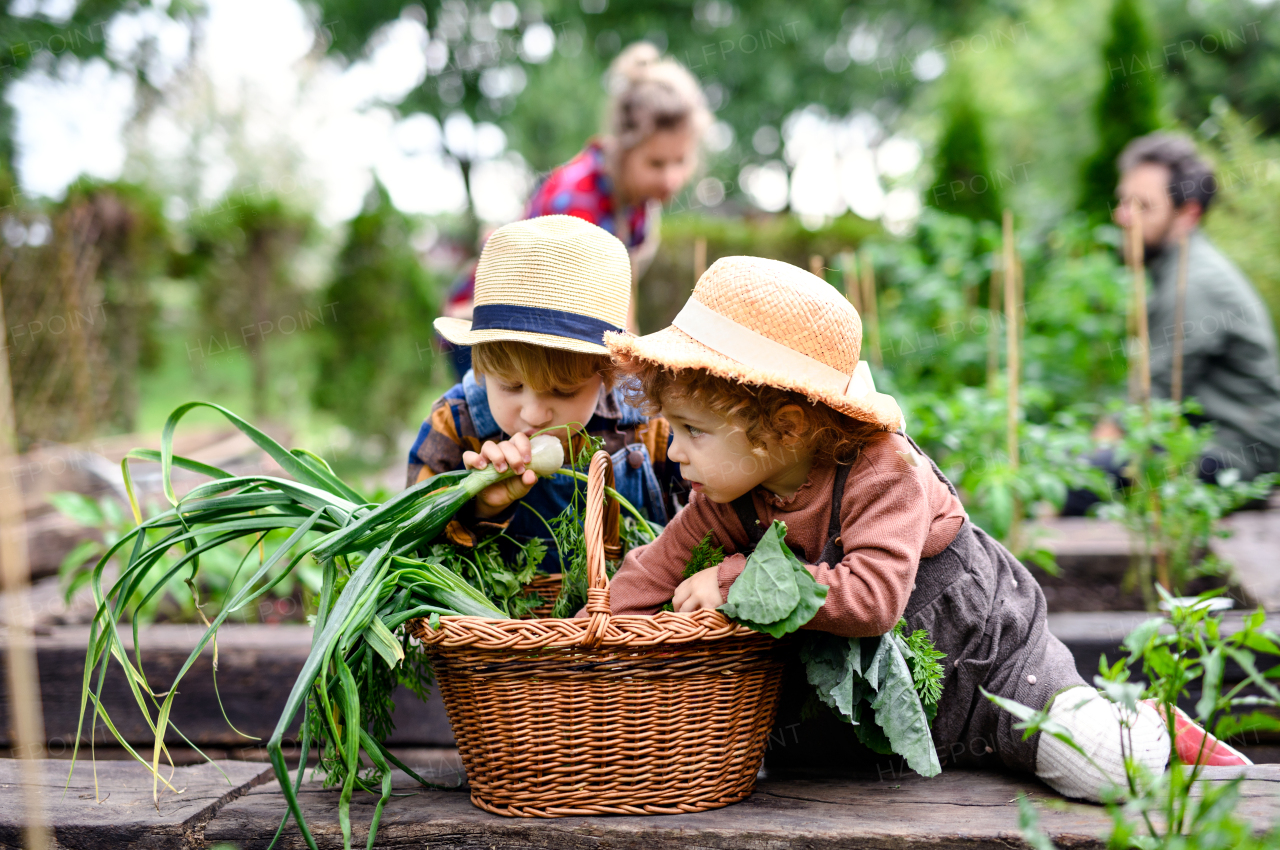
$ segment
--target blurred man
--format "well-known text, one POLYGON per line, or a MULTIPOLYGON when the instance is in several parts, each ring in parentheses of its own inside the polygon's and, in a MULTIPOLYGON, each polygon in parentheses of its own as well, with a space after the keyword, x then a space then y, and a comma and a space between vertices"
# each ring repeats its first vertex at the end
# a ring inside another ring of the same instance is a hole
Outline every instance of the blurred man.
POLYGON ((1185 236, 1189 242, 1185 308, 1183 312, 1182 396, 1199 400, 1204 412, 1195 424, 1205 421, 1215 424, 1215 439, 1201 462, 1200 476, 1212 481, 1218 468, 1236 468, 1247 481, 1260 473, 1280 470, 1280 364, 1272 318, 1255 290, 1239 270, 1211 244, 1198 225, 1216 193, 1217 182, 1210 166, 1199 157, 1189 138, 1169 133, 1153 133, 1130 142, 1118 161, 1121 174, 1115 219, 1123 228, 1140 218, 1146 262, 1154 284, 1148 303, 1152 394, 1167 399, 1171 394, 1180 241, 1185 236))
MULTIPOLYGON (((1211 167, 1199 156, 1188 137, 1160 131, 1134 140, 1124 150, 1118 162, 1121 177, 1114 216, 1117 224, 1126 228, 1140 218, 1146 266, 1154 283, 1148 301, 1152 395, 1171 398, 1180 243, 1185 236, 1188 241, 1187 283, 1182 323, 1182 394, 1201 402, 1202 415, 1190 418, 1193 424, 1213 423, 1216 435, 1200 461, 1199 476, 1212 483, 1220 469, 1236 468, 1244 481, 1280 468, 1280 364, 1272 318, 1255 290, 1239 270, 1212 245, 1199 226, 1216 192, 1217 183, 1211 167)), ((1071 491, 1063 514, 1080 515, 1098 499, 1087 491, 1071 491)), ((1105 449, 1093 460, 1119 478, 1120 472, 1105 449)), ((1118 436, 1099 430, 1094 436, 1118 436)))

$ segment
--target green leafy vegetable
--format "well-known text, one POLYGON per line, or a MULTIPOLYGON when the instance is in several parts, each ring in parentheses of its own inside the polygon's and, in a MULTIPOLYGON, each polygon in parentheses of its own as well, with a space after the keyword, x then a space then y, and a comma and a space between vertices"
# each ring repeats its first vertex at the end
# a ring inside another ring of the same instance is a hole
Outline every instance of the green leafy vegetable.
POLYGON ((786 524, 775 520, 750 556, 742 573, 731 585, 727 601, 717 609, 728 617, 755 630, 769 634, 776 638, 797 630, 812 619, 825 600, 828 588, 814 580, 804 565, 785 544, 786 524))
MULTIPOLYGON (((692 549, 685 567, 682 572, 682 580, 688 580, 701 571, 718 565, 724 558, 724 552, 723 547, 716 545, 712 531, 709 530, 698 544, 692 549)), ((667 601, 660 610, 670 612, 674 611, 672 603, 667 601)))
POLYGON ((855 727, 860 742, 877 752, 902 755, 912 769, 924 776, 934 776, 941 770, 929 730, 942 692, 943 667, 938 661, 945 656, 936 650, 923 629, 905 635, 905 621, 899 621, 894 630, 876 639, 843 638, 820 632, 807 633, 799 651, 808 679, 820 700, 855 727))
MULTIPOLYGON (((372 848, 383 805, 389 797, 392 765, 427 785, 388 751, 383 743, 392 730, 393 690, 401 683, 425 697, 432 676, 424 653, 409 651, 408 620, 449 614, 504 619, 528 610, 523 588, 547 552, 543 542, 526 543, 513 562, 502 562, 493 543, 471 550, 431 545, 464 502, 502 476, 492 469, 450 472, 435 476, 379 504, 368 501, 334 475, 322 458, 300 449, 288 450, 231 412, 211 404, 297 480, 258 475, 238 476, 173 454, 173 433, 182 415, 203 403, 180 406, 165 424, 161 451, 134 449, 121 466, 137 524, 106 544, 88 578, 98 607, 91 626, 82 683, 81 726, 88 710, 93 728, 100 720, 120 739, 101 698, 112 659, 121 665, 129 688, 156 736, 150 759, 120 741, 133 758, 149 767, 155 782, 171 787, 159 770, 173 699, 183 678, 228 617, 291 577, 303 562, 318 561, 321 575, 311 650, 266 748, 303 841, 313 850, 317 846, 297 803, 304 770, 314 744, 327 784, 342 785, 337 814, 346 848, 352 840, 351 799, 356 787, 379 795, 367 842, 372 848), (251 541, 246 551, 259 553, 257 565, 237 562, 222 604, 198 644, 167 688, 154 687, 121 641, 120 623, 132 619, 137 647, 138 614, 177 580, 193 584, 203 557, 237 541, 251 541), (174 507, 143 520, 129 476, 129 460, 160 461, 166 495, 174 507), (297 773, 291 777, 282 752, 283 737, 300 710, 303 714, 301 752, 297 773), (178 499, 170 478, 175 466, 212 478, 178 499), (104 588, 104 569, 115 557, 127 558, 114 581, 104 588)), ((557 472, 564 456, 558 439, 535 436, 532 467, 541 475, 557 472)), ((87 507, 64 499, 69 511, 87 507)), ((628 502, 618 499, 630 513, 640 516, 628 502)))

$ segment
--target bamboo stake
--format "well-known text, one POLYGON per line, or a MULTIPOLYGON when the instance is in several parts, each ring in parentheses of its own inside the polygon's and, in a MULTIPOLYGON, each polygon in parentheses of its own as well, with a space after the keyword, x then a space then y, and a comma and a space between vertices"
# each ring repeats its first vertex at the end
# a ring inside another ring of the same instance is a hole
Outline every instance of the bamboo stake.
POLYGON ((813 254, 809 260, 809 269, 812 274, 825 280, 825 274, 824 259, 821 255, 813 254))
POLYGON ((874 267, 869 250, 864 250, 861 265, 861 300, 866 312, 863 320, 866 340, 869 341, 871 361, 878 368, 883 367, 878 320, 874 267))
MULTIPOLYGON (((1135 213, 1127 230, 1129 262, 1132 273, 1132 300, 1133 325, 1137 338, 1137 367, 1135 371, 1131 360, 1131 376, 1136 372, 1136 380, 1131 377, 1130 386, 1137 385, 1137 401, 1142 404, 1146 422, 1150 424, 1151 383, 1149 353, 1150 342, 1146 298, 1146 279, 1144 265, 1144 244, 1141 219, 1135 213)), ((1156 579, 1166 590, 1172 587, 1167 556, 1160 539, 1160 530, 1162 523, 1162 510, 1158 489, 1153 482, 1139 482, 1139 486, 1147 486, 1151 525, 1145 537, 1147 552, 1154 554, 1156 579)))
POLYGON ((1150 397, 1149 333, 1146 300, 1146 283, 1143 259, 1143 240, 1141 220, 1134 214, 1129 230, 1130 244, 1130 263, 1132 272, 1133 290, 1132 306, 1138 346, 1137 369, 1138 401, 1148 408, 1150 397))
POLYGON ((1175 302, 1175 323, 1172 353, 1171 397, 1175 404, 1181 402, 1183 393, 1183 371, 1184 323, 1189 255, 1189 239, 1184 235, 1180 241, 1175 302))
POLYGON ((705 272, 707 265, 707 241, 705 237, 696 237, 694 245, 694 262, 695 282, 700 279, 705 272))
MULTIPOLYGON (((26 847, 44 850, 50 846, 50 835, 40 790, 43 778, 41 768, 45 740, 37 662, 33 638, 29 600, 29 567, 25 542, 25 518, 19 486, 13 497, 0 499, 0 584, 7 626, 7 681, 10 703, 11 737, 17 748, 25 813, 24 834, 26 847)), ((8 361, 5 357, 0 362, 0 471, 10 483, 19 480, 13 473, 16 459, 15 416, 8 361)), ((0 295, 0 328, 5 328, 3 299, 0 295)))
MULTIPOLYGON (((1018 312, 1019 288, 1019 276, 1015 252, 1013 218, 1012 211, 1005 208, 1003 218, 1003 235, 1004 303, 1005 313, 1007 374, 1007 449, 1011 471, 1016 474, 1019 467, 1018 421, 1019 417, 1019 379, 1020 373, 1018 312)), ((1022 500, 1014 496, 1009 538, 1012 549, 1017 553, 1021 531, 1022 500)))
POLYGON ((993 267, 990 281, 988 310, 989 318, 989 333, 987 359, 987 383, 989 392, 994 393, 998 379, 999 365, 999 319, 1002 301, 1003 271, 1001 258, 993 267))
POLYGON ((846 252, 841 257, 841 268, 844 291, 847 298, 861 317, 864 312, 862 302, 857 273, 857 257, 855 252, 846 252))

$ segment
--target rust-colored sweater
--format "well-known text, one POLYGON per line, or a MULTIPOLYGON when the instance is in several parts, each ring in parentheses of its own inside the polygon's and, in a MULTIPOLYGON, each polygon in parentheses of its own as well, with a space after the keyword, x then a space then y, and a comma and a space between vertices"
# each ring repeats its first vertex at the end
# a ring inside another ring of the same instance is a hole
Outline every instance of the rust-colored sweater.
MULTIPOLYGON (((895 433, 884 433, 864 448, 848 474, 840 507, 840 523, 844 557, 838 564, 816 563, 825 547, 836 466, 816 463, 802 489, 785 501, 759 486, 752 493, 753 504, 764 528, 779 519, 787 524, 786 542, 802 551, 810 573, 830 590, 822 607, 806 627, 845 636, 876 636, 891 630, 906 609, 920 559, 941 553, 954 538, 967 516, 960 501, 934 473, 928 459, 914 451, 906 439, 895 433)), ((611 609, 614 614, 653 614, 672 597, 691 551, 710 528, 727 555, 717 570, 722 599, 744 568, 749 541, 731 504, 714 503, 696 492, 655 542, 630 551, 611 583, 611 609)))

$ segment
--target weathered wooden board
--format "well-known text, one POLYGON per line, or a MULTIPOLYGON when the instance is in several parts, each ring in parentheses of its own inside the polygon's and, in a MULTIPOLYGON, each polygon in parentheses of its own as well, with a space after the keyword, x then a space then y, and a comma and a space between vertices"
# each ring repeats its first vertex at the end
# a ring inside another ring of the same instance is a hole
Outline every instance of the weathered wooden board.
MULTIPOLYGON (((226 625, 219 633, 217 694, 212 679, 213 646, 208 646, 195 666, 186 674, 175 698, 172 719, 194 744, 227 747, 251 745, 259 742, 238 735, 224 720, 218 702, 219 693, 228 718, 240 731, 265 740, 272 732, 309 651, 312 629, 304 625, 226 625)), ((83 627, 54 627, 36 638, 46 735, 52 750, 68 746, 75 740, 88 629, 83 627)), ((166 688, 204 632, 202 626, 155 625, 141 631, 144 670, 157 690, 166 688)), ((396 732, 390 740, 392 744, 439 746, 452 745, 452 733, 439 696, 425 703, 403 688, 396 693, 396 732)), ((127 741, 148 745, 153 737, 117 665, 113 663, 104 692, 103 703, 127 741)), ((9 731, 6 680, 0 675, 0 746, 7 744, 9 731)), ((126 646, 132 648, 131 632, 121 633, 126 646)), ((182 739, 171 733, 168 742, 181 746, 182 739)), ((108 742, 106 731, 99 727, 98 740, 108 742)), ((0 651, 0 671, 4 666, 4 654, 0 651)), ((6 642, 0 632, 0 650, 6 642)))
POLYGON ((1211 548, 1216 555, 1231 566, 1236 579, 1251 599, 1269 611, 1280 610, 1280 510, 1273 508, 1266 511, 1241 511, 1223 520, 1224 527, 1232 533, 1230 537, 1212 540, 1211 548))
MULTIPOLYGON (((47 824, 53 825, 58 847, 80 850, 116 850, 120 848, 191 848, 204 846, 203 829, 220 808, 271 776, 269 765, 230 761, 175 769, 169 782, 179 793, 161 787, 158 807, 153 803, 151 774, 137 762, 100 762, 96 765, 97 791, 95 795, 94 770, 88 761, 78 764, 66 793, 68 762, 46 761, 40 763, 43 778, 40 789, 47 824)), ((12 759, 0 759, 0 849, 20 848, 26 817, 18 784, 19 764, 12 759)))
MULTIPOLYGON (((765 779, 747 801, 722 809, 690 815, 564 818, 560 819, 510 819, 488 814, 471 805, 466 793, 427 791, 389 801, 378 832, 378 847, 489 848, 646 848, 721 848, 743 850, 786 847, 825 848, 971 848, 1021 846, 1016 797, 1025 793, 1037 804, 1042 824, 1062 847, 1102 847, 1109 821, 1102 807, 1064 801, 1038 781, 983 772, 949 771, 930 781, 911 774, 890 778, 765 779)), ((205 830, 205 840, 234 842, 243 850, 268 846, 286 804, 274 782, 262 785, 223 808, 205 830)), ((1262 827, 1280 816, 1280 766, 1251 767, 1240 811, 1262 827)), ((306 785, 300 798, 309 824, 321 848, 342 846, 336 814, 337 791, 306 785)), ((358 792, 351 805, 356 844, 364 843, 376 798, 358 792)), ((295 826, 290 825, 279 847, 305 847, 295 826)), ((398 774, 395 788, 408 791, 416 786, 398 774)))

